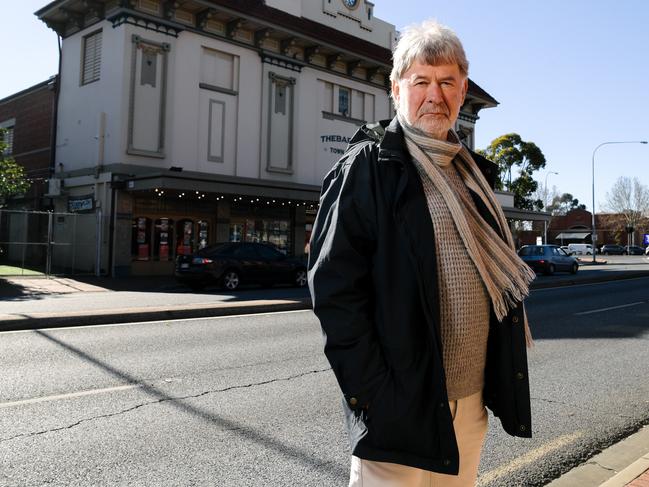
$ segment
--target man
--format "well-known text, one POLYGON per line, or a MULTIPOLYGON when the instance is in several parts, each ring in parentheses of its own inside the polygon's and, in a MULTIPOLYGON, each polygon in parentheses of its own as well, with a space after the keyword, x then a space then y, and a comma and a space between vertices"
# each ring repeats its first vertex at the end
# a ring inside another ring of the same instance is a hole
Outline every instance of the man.
POLYGON ((309 283, 314 309, 325 335, 325 352, 340 386, 352 450, 350 486, 469 486, 475 483, 487 422, 486 404, 509 434, 525 437, 532 436, 526 352, 526 320, 522 302, 535 275, 516 255, 505 218, 492 190, 498 168, 462 147, 453 128, 468 88, 468 63, 459 38, 449 29, 431 20, 405 30, 393 52, 392 93, 397 115, 391 122, 362 127, 354 136, 346 152, 324 179, 319 210, 311 239, 309 283))

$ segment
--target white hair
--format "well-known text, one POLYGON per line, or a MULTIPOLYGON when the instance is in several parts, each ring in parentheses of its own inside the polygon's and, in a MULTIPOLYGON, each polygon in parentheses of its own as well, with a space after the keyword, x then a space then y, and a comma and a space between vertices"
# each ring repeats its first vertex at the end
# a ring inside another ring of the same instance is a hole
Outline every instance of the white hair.
POLYGON ((393 66, 390 76, 390 81, 398 81, 416 60, 429 65, 457 64, 462 75, 467 77, 469 64, 463 47, 459 39, 453 30, 432 19, 418 24, 411 25, 405 28, 401 34, 393 53, 393 66))

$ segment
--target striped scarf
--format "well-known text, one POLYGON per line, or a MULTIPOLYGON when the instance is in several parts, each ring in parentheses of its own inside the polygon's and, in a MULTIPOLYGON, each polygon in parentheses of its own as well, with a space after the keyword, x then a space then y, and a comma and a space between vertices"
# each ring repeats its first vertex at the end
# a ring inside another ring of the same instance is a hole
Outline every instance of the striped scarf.
MULTIPOLYGON (((422 131, 410 125, 399 115, 399 121, 403 129, 407 148, 421 176, 429 179, 435 189, 440 192, 448 208, 463 243, 482 280, 492 303, 496 317, 501 322, 509 311, 517 306, 529 294, 529 286, 535 277, 534 272, 516 255, 513 239, 504 214, 491 188, 467 149, 459 143, 459 139, 452 129, 448 134, 454 139, 451 143, 434 139, 422 131), (450 164, 454 159, 460 176, 467 187, 477 195, 491 214, 496 222, 500 235, 482 218, 473 201, 461 192, 454 192, 437 165, 450 164)), ((524 320, 527 343, 531 346, 531 338, 526 316, 524 320)))

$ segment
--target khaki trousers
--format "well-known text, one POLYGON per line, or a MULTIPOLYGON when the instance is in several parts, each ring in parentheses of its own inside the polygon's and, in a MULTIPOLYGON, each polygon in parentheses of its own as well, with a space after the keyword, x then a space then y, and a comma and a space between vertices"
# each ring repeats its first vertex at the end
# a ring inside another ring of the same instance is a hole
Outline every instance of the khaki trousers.
POLYGON ((459 450, 459 476, 435 473, 412 467, 392 463, 364 460, 352 455, 350 479, 349 487, 471 487, 475 485, 479 465, 482 446, 487 430, 488 416, 482 400, 482 390, 480 392, 458 400, 449 402, 453 419, 453 423, 459 450))

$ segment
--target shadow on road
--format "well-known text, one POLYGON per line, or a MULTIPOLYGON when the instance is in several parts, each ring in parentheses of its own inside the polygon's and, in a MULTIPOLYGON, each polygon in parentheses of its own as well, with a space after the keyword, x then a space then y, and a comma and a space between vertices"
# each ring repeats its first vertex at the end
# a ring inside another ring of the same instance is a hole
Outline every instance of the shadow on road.
POLYGON ((276 439, 261 432, 255 430, 244 424, 221 417, 213 413, 182 402, 184 398, 173 397, 154 387, 141 381, 137 378, 115 368, 109 364, 89 355, 83 351, 61 340, 42 330, 34 330, 37 334, 87 362, 107 372, 127 384, 136 384, 147 394, 157 400, 153 403, 167 403, 181 411, 202 419, 226 431, 231 431, 260 446, 292 460, 296 460, 309 468, 315 469, 326 472, 336 478, 345 478, 348 474, 347 469, 337 464, 333 464, 329 461, 315 457, 312 452, 305 451, 282 443, 276 439))
POLYGON ((618 317, 615 309, 608 311, 606 315, 600 314, 585 314, 575 315, 567 320, 553 321, 542 319, 536 319, 533 312, 528 313, 532 333, 535 340, 552 339, 604 339, 649 337, 649 300, 644 300, 634 311, 635 306, 628 309, 634 310, 630 317, 628 311, 623 308, 619 311, 626 311, 627 313, 618 317))

